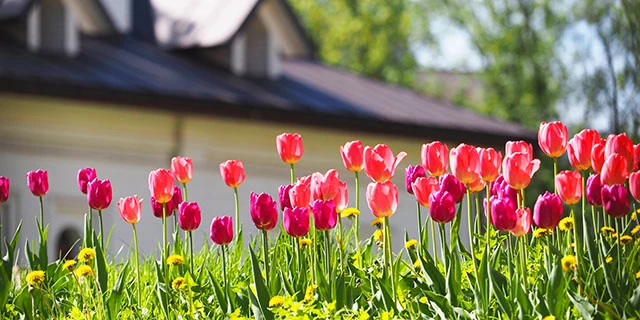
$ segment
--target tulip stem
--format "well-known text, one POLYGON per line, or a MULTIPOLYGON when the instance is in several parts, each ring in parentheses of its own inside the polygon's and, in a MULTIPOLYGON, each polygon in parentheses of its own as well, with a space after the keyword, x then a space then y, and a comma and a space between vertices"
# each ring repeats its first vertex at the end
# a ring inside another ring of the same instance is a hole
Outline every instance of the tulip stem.
POLYGON ((295 173, 294 164, 291 164, 290 167, 291 183, 291 184, 295 184, 295 173))
POLYGON ((325 271, 329 276, 330 274, 329 269, 331 265, 331 261, 330 244, 330 239, 329 230, 325 230, 324 234, 325 246, 325 260, 326 258, 325 265, 325 271))
POLYGON ((183 183, 183 187, 184 201, 187 202, 188 202, 187 185, 186 183, 183 183))
MULTIPOLYGON (((89 222, 90 230, 93 230, 93 220, 92 216, 93 212, 91 207, 89 205, 89 222)), ((91 236, 93 235, 88 235, 91 236)))
MULTIPOLYGON (((488 182, 486 185, 486 197, 487 201, 486 216, 485 244, 486 246, 485 251, 485 255, 487 255, 487 261, 491 261, 490 257, 488 256, 491 248, 490 243, 490 229, 491 231, 490 215, 490 186, 488 182)), ((492 285, 488 285, 488 294, 486 302, 487 306, 489 306, 491 301, 492 293, 492 285)), ((491 280, 491 271, 484 275, 490 278, 487 279, 491 280)))
POLYGON ((140 272, 139 253, 139 249, 136 225, 134 222, 132 225, 133 229, 134 239, 135 248, 136 264, 136 268, 138 299, 138 304, 142 303, 142 298, 140 279, 140 272))
MULTIPOLYGON (((422 222, 421 211, 421 206, 419 202, 417 201, 416 200, 417 210, 417 215, 418 229, 419 235, 418 233, 418 238, 421 249, 422 248, 423 242, 422 234, 423 234, 422 222)), ((427 242, 427 246, 428 248, 428 244, 427 242)))
POLYGON ((162 203, 163 209, 163 213, 162 217, 163 225, 163 243, 162 262, 163 266, 165 266, 167 262, 166 263, 167 257, 167 234, 166 217, 166 213, 167 207, 166 203, 162 203))
POLYGON ((576 258, 578 262, 578 268, 577 272, 579 275, 582 262, 581 257, 581 240, 578 238, 577 227, 576 223, 578 219, 576 217, 577 214, 574 209, 574 205, 571 205, 571 211, 570 215, 573 219, 574 220, 573 233, 575 248, 576 258))
POLYGON ((620 248, 621 244, 620 239, 623 234, 623 230, 620 225, 620 218, 614 218, 615 223, 618 234, 617 239, 616 237, 617 264, 618 275, 618 279, 620 279, 622 275, 621 272, 621 257, 620 248))
POLYGON ((385 240, 385 251, 387 252, 388 256, 389 269, 392 286, 392 290, 393 298, 396 299, 396 289, 394 272, 393 267, 393 257, 392 250, 391 235, 389 221, 389 217, 384 217, 384 226, 385 230, 383 235, 385 240))
POLYGON ((343 240, 343 227, 342 218, 340 214, 338 214, 339 232, 339 239, 338 239, 340 258, 340 266, 341 270, 344 270, 344 263, 343 258, 344 260, 343 240))
POLYGON ((557 158, 554 157, 553 159, 554 165, 554 193, 557 194, 557 185, 555 177, 557 176, 558 167, 557 158))
POLYGON ((239 217, 239 199, 237 187, 235 188, 234 188, 235 208, 235 222, 236 220, 235 227, 235 234, 238 235, 239 235, 240 222, 239 217))
MULTIPOLYGON (((354 237, 356 248, 358 266, 362 269, 362 260, 359 239, 359 218, 360 214, 355 215, 355 224, 354 228, 355 232, 354 237)), ((355 171, 355 187, 356 191, 355 195, 356 207, 359 213, 360 202, 359 179, 359 172, 355 171)))
MULTIPOLYGON (((221 248, 222 256, 223 274, 223 278, 226 296, 227 304, 229 304, 229 296, 230 294, 228 281, 227 276, 227 270, 226 253, 226 249, 227 245, 222 245, 221 248)), ((229 310, 223 310, 223 312, 227 312, 229 310)))
POLYGON ((102 210, 98 210, 100 226, 100 239, 102 248, 104 251, 104 234, 103 223, 102 210))
POLYGON ((473 227, 474 221, 473 223, 472 206, 472 201, 470 189, 470 185, 468 183, 466 192, 467 194, 467 200, 468 222, 469 242, 471 254, 473 270, 476 282, 478 282, 478 275, 476 267, 475 249, 473 235, 473 227))
POLYGON ((436 239, 436 231, 435 222, 431 217, 431 227, 433 250, 433 254, 434 260, 436 264, 438 263, 438 259, 436 239))
POLYGON ((265 268, 265 274, 266 284, 268 291, 270 291, 269 276, 269 267, 268 246, 268 240, 267 231, 266 229, 262 229, 263 247, 264 262, 265 268))
POLYGON ((187 231, 187 236, 189 241, 190 251, 190 264, 189 262, 190 270, 191 274, 194 275, 193 264, 194 266, 193 249, 193 242, 192 231, 187 231))
POLYGON ((43 200, 42 196, 39 197, 40 207, 40 226, 42 230, 44 226, 44 211, 43 200))

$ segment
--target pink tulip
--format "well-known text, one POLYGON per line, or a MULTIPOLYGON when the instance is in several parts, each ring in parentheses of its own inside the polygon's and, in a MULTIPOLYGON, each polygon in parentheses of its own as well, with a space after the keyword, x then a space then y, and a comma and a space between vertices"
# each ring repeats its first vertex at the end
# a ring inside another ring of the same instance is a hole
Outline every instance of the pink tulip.
POLYGON ((613 154, 618 154, 623 157, 626 161, 627 167, 627 172, 631 172, 634 171, 635 160, 634 157, 634 146, 632 141, 625 133, 617 135, 611 134, 607 139, 605 147, 605 159, 607 159, 613 154))
POLYGON ((532 155, 530 154, 519 152, 510 153, 503 159, 502 169, 505 180, 511 187, 517 190, 522 190, 528 186, 534 173, 540 168, 540 161, 537 159, 532 159, 532 155))
POLYGON ((333 200, 317 200, 313 202, 312 209, 315 228, 318 230, 329 230, 335 227, 337 222, 338 216, 333 200))
POLYGON ((625 216, 629 211, 630 207, 630 203, 627 190, 624 186, 620 184, 616 184, 611 186, 605 185, 602 190, 602 200, 604 208, 606 213, 613 217, 619 218, 625 216))
POLYGON ((312 200, 311 195, 311 176, 306 176, 298 179, 297 178, 297 182, 293 185, 289 191, 289 195, 290 203, 291 207, 303 207, 308 208, 312 200))
POLYGON ((446 144, 439 141, 434 141, 434 142, 423 144, 420 150, 420 156, 422 160, 422 165, 426 171, 434 177, 438 177, 442 175, 447 171, 447 167, 449 164, 449 149, 446 144))
POLYGON ((325 200, 334 199, 341 187, 342 183, 340 179, 339 173, 334 169, 329 169, 325 175, 321 173, 317 172, 312 174, 311 179, 311 195, 313 200, 325 200))
POLYGON ((529 208, 518 208, 516 211, 517 218, 515 227, 510 230, 513 235, 517 237, 523 236, 527 234, 531 231, 532 219, 531 212, 529 208))
POLYGON ((124 221, 130 224, 134 224, 138 222, 141 218, 142 202, 137 195, 131 197, 122 198, 118 201, 117 205, 120 215, 124 221))
POLYGON ((450 151, 450 163, 451 171, 459 181, 465 185, 467 185, 475 181, 480 179, 480 159, 476 147, 462 143, 450 151))
POLYGON ((602 183, 606 185, 610 186, 618 184, 624 184, 629 174, 627 170, 628 166, 627 161, 622 155, 615 153, 609 156, 605 161, 602 167, 601 176, 602 183))
POLYGON ((181 229, 185 231, 190 231, 194 230, 198 228, 201 222, 201 210, 196 202, 181 202, 178 208, 178 223, 181 229))
POLYGON ((45 196, 49 189, 48 178, 48 172, 40 169, 35 171, 29 171, 27 174, 27 183, 28 187, 34 196, 40 197, 45 196))
POLYGON ((431 176, 429 177, 419 177, 412 183, 412 187, 414 195, 416 199, 421 205, 425 207, 429 207, 429 198, 431 194, 439 189, 439 185, 438 181, 435 177, 431 176))
POLYGON ((173 174, 169 171, 165 169, 159 169, 150 172, 149 177, 149 189, 152 197, 154 197, 159 203, 163 204, 169 202, 172 198, 174 190, 174 179, 173 174))
POLYGON ((410 165, 406 168, 405 173, 405 183, 406 189, 409 194, 414 194, 412 189, 412 185, 417 179, 422 177, 426 177, 426 175, 425 171, 422 166, 418 165, 410 165))
POLYGON ((506 157, 515 153, 522 153, 528 156, 529 161, 533 161, 533 148, 531 144, 525 141, 508 141, 505 146, 505 157, 506 157))
POLYGON ((112 187, 109 179, 101 180, 97 179, 97 178, 87 184, 87 200, 88 204, 92 209, 97 210, 103 210, 107 208, 110 204, 112 200, 112 187))
POLYGON ((569 142, 567 153, 569 161, 572 167, 578 170, 583 171, 589 169, 592 165, 592 152, 594 145, 598 144, 601 139, 599 134, 596 130, 590 129, 584 129, 573 137, 569 142))
POLYGON ((334 202, 336 207, 336 212, 340 213, 345 210, 348 206, 348 188, 346 182, 342 182, 340 185, 338 192, 334 198, 334 202))
POLYGON ((294 185, 292 184, 288 184, 290 185, 283 185, 279 186, 278 191, 278 193, 280 205, 281 210, 284 211, 285 208, 292 208, 291 202, 289 194, 290 191, 294 185))
POLYGON ((562 217, 563 209, 562 201, 558 195, 550 193, 547 190, 544 195, 539 195, 535 204, 534 210, 533 221, 539 228, 552 229, 556 227, 562 217))
POLYGON ((288 164, 294 164, 298 162, 302 156, 304 151, 303 143, 300 134, 283 133, 283 134, 276 136, 276 144, 278 153, 282 161, 288 164))
POLYGON ((233 219, 229 216, 221 216, 213 218, 210 228, 210 239, 216 244, 221 245, 225 245, 230 243, 233 239, 233 219))
POLYGON ((538 134, 538 142, 541 149, 546 155, 552 158, 557 158, 561 156, 565 153, 567 147, 568 133, 567 127, 559 121, 549 123, 545 122, 541 122, 538 134))
POLYGON ((629 177, 629 187, 631 194, 636 201, 640 202, 640 171, 639 171, 632 173, 629 177))
POLYGON ((192 179, 193 172, 193 168, 192 159, 187 157, 178 156, 171 159, 171 170, 176 180, 182 184, 190 182, 192 179))
POLYGON ((600 174, 605 161, 605 150, 606 140, 600 138, 600 141, 593 146, 591 152, 591 158, 592 168, 594 172, 600 174))
POLYGON ((10 188, 10 180, 4 176, 0 176, 0 204, 4 203, 8 200, 10 188))
POLYGON ((582 195, 582 178, 580 172, 576 171, 564 170, 557 174, 555 178, 555 182, 557 187, 557 192, 561 199, 565 204, 572 205, 576 203, 581 199, 582 195))
POLYGON ((250 198, 250 212, 251 218, 256 228, 268 231, 274 229, 277 223, 278 215, 277 204, 270 195, 265 193, 257 194, 251 191, 250 198))
POLYGON ((373 182, 368 185, 366 195, 369 208, 376 217, 390 217, 396 212, 398 204, 398 189, 390 180, 385 182, 373 182))
POLYGON ((94 168, 83 168, 78 171, 77 180, 79 189, 83 194, 87 194, 87 184, 93 180, 97 177, 96 169, 94 168))
POLYGON ((492 148, 477 148, 479 157, 480 165, 480 174, 483 180, 487 182, 493 181, 499 176, 499 172, 501 167, 502 159, 502 154, 492 148))
POLYGON ((384 182, 390 180, 394 175, 397 166, 407 154, 404 152, 400 152, 395 158, 390 148, 387 145, 379 144, 372 148, 368 146, 365 147, 364 156, 364 170, 369 178, 376 182, 384 182))
POLYGON ((364 154, 364 147, 362 143, 358 140, 355 141, 348 142, 344 144, 346 145, 340 147, 341 156, 346 169, 352 172, 359 172, 363 170, 364 162, 363 158, 364 154))
POLYGON ((228 186, 232 188, 236 188, 240 186, 244 181, 246 177, 242 161, 238 160, 227 160, 219 165, 220 172, 224 182, 228 186))
POLYGON ((283 215, 283 223, 285 231, 292 237, 301 237, 306 235, 309 231, 310 225, 309 212, 309 208, 301 208, 297 207, 295 208, 285 208, 283 215))

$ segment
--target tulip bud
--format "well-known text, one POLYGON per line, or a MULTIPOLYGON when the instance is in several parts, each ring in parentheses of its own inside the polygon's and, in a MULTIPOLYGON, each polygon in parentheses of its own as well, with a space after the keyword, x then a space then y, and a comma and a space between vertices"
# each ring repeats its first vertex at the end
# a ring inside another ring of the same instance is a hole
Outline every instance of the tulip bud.
POLYGON ((362 143, 358 140, 355 141, 348 142, 344 144, 346 145, 340 147, 341 156, 342 156, 343 163, 346 169, 352 172, 359 172, 363 170, 364 162, 363 158, 364 154, 364 147, 362 143))
POLYGON ((171 159, 171 170, 176 180, 182 184, 190 182, 192 179, 193 172, 193 168, 192 159, 187 157, 178 156, 171 159))
POLYGON ((174 190, 174 179, 173 174, 169 171, 165 169, 158 169, 150 172, 149 177, 149 189, 152 197, 154 197, 158 202, 163 204, 169 202, 172 198, 174 190))
POLYGON ((97 178, 87 184, 87 200, 88 204, 92 209, 97 210, 103 210, 107 208, 110 204, 112 200, 112 187, 109 179, 101 180, 97 179, 97 178))
POLYGON ((490 215, 491 222, 497 230, 506 231, 513 229, 516 225, 518 218, 516 214, 516 204, 508 198, 499 198, 495 196, 490 199, 491 208, 490 215))
POLYGON ((588 203, 594 206, 601 207, 602 203, 601 191, 603 186, 601 180, 600 174, 593 174, 587 179, 586 188, 586 198, 588 203))
POLYGON ((77 180, 79 189, 83 194, 87 194, 87 184, 92 181, 97 177, 96 169, 94 168, 83 168, 78 171, 77 180))
POLYGON ((49 189, 48 178, 48 172, 40 169, 35 171, 29 171, 27 174, 27 181, 28 187, 34 196, 40 197, 45 196, 49 189))
POLYGON ((404 152, 400 152, 396 157, 387 145, 379 144, 372 148, 367 146, 364 151, 364 171, 369 178, 375 182, 384 182, 389 180, 394 176, 397 165, 408 155, 404 152))
POLYGON ((555 178, 555 182, 557 187, 557 192, 563 202, 569 205, 572 205, 576 203, 581 199, 582 193, 582 179, 579 171, 573 171, 566 170, 557 174, 555 178))
POLYGON ((592 152, 593 148, 601 139, 597 131, 592 129, 584 129, 573 137, 569 142, 568 149, 567 149, 569 161, 572 167, 578 170, 583 171, 589 169, 592 165, 592 152))
POLYGON ((292 184, 288 184, 290 185, 283 185, 279 186, 278 190, 278 194, 280 205, 281 210, 284 211, 285 208, 292 208, 290 199, 289 194, 289 192, 294 185, 292 184))
POLYGON ((630 204, 628 196, 628 191, 624 186, 620 184, 616 184, 611 186, 605 185, 602 190, 602 200, 605 212, 611 216, 619 218, 625 216, 629 212, 630 204))
POLYGON ((250 195, 250 214, 255 227, 261 230, 271 230, 276 227, 278 216, 277 204, 271 196, 265 193, 257 194, 253 192, 250 195))
POLYGON ((461 202, 466 192, 466 188, 464 184, 457 180, 455 176, 449 173, 440 176, 440 190, 444 190, 448 192, 452 196, 455 203, 457 204, 461 202))
POLYGON ((216 244, 221 245, 225 245, 231 242, 233 238, 233 219, 229 216, 222 216, 213 218, 210 228, 210 239, 216 244))
POLYGON ((502 159, 501 153, 497 151, 492 148, 477 148, 479 157, 480 165, 480 174, 483 180, 487 182, 493 181, 499 176, 499 172, 501 167, 502 159))
POLYGON ((451 171, 459 181, 465 185, 467 185, 475 181, 480 179, 480 165, 479 156, 476 147, 462 143, 450 151, 450 163, 451 171))
POLYGON ((562 201, 559 196, 546 191, 543 195, 539 195, 535 204, 533 218, 534 223, 540 228, 548 229, 552 229, 556 227, 562 217, 563 209, 562 201))
POLYGON ((385 182, 374 182, 369 184, 367 188, 366 196, 369 208, 376 217, 390 217, 396 212, 398 204, 398 189, 390 180, 385 182))
POLYGON ((516 211, 517 218, 515 227, 510 230, 513 235, 517 237, 523 236, 527 234, 531 231, 532 218, 530 208, 518 208, 516 211))
POLYGON ((438 177, 445 173, 449 163, 448 158, 449 153, 447 145, 439 141, 435 141, 428 144, 423 144, 421 150, 421 156, 422 164, 425 170, 433 176, 438 177))
POLYGON ((329 230, 335 227, 338 217, 333 200, 317 200, 313 203, 312 208, 315 228, 319 230, 329 230))
POLYGON ((278 153, 282 161, 288 164, 294 164, 298 162, 302 156, 304 151, 302 139, 300 134, 283 133, 283 134, 276 136, 276 144, 278 153))
POLYGON ((538 142, 541 149, 546 155, 552 158, 557 158, 561 156, 565 153, 567 146, 568 134, 568 130, 566 126, 560 122, 556 121, 551 123, 543 122, 540 125, 538 136, 538 142))
POLYGON ((442 188, 437 191, 430 194, 429 199, 430 215, 433 220, 439 223, 447 223, 453 220, 455 216, 455 206, 456 202, 450 192, 442 188))
POLYGON ((120 215, 124 221, 130 224, 134 224, 138 222, 141 218, 142 202, 138 197, 139 196, 135 195, 131 197, 122 198, 118 201, 117 205, 120 215))
POLYGON ((201 222, 201 210, 196 202, 181 202, 178 208, 178 223, 181 229, 185 231, 190 231, 194 230, 198 228, 201 222))
POLYGON ((405 181, 406 189, 409 194, 414 194, 413 190, 412 189, 412 183, 416 181, 418 178, 422 177, 426 177, 426 174, 422 166, 418 165, 410 165, 406 168, 405 173, 405 181))
POLYGON ((219 165, 220 172, 224 182, 228 186, 232 188, 236 188, 240 186, 244 181, 246 177, 242 161, 238 160, 227 160, 219 165))
POLYGON ((300 237, 305 236, 308 232, 310 227, 309 216, 309 209, 296 207, 297 208, 285 208, 283 215, 283 223, 285 231, 292 237, 300 237))
POLYGON ((10 180, 4 176, 0 176, 0 204, 4 203, 8 200, 10 187, 10 180))

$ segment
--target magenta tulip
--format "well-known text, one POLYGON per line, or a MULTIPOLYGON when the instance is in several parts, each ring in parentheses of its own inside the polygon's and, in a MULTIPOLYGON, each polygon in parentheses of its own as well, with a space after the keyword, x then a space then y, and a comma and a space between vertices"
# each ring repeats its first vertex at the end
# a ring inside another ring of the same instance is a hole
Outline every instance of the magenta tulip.
POLYGON ((109 179, 101 180, 97 178, 87 184, 87 200, 88 204, 92 209, 97 210, 103 210, 107 208, 110 204, 112 200, 112 187, 109 179))
POLYGON ((257 229, 269 231, 276 227, 278 217, 277 204, 271 196, 265 193, 257 194, 251 191, 250 198, 250 212, 251 218, 257 229))
POLYGON ((329 230, 335 227, 338 217, 336 210, 335 205, 333 200, 317 200, 313 202, 312 208, 315 228, 319 230, 329 230))
POLYGON ((448 192, 452 196, 454 201, 456 204, 461 202, 466 192, 466 186, 459 181, 453 174, 447 173, 440 177, 440 189, 448 192))
POLYGON ((213 218, 210 228, 210 239, 215 243, 219 245, 225 245, 231 242, 233 238, 233 219, 229 216, 222 216, 213 218))
POLYGON ((586 198, 588 203, 594 206, 600 207, 603 206, 601 193, 603 186, 600 175, 598 174, 593 174, 587 179, 586 188, 586 198))
POLYGON ((309 209, 296 207, 297 208, 285 208, 283 215, 283 223, 285 231, 292 237, 300 237, 304 236, 308 233, 310 225, 309 218, 309 209))
POLYGON ((607 185, 603 186, 601 195, 604 208, 606 213, 611 216, 619 218, 625 216, 629 211, 630 207, 630 203, 628 195, 628 190, 623 185, 617 184, 616 185, 608 186, 607 185))
POLYGON ((45 196, 49 189, 48 178, 48 172, 44 170, 39 169, 35 171, 29 171, 26 176, 27 176, 27 181, 28 187, 34 196, 40 197, 45 196))
POLYGON ((445 189, 441 189, 431 193, 429 197, 430 216, 432 217, 433 221, 440 223, 447 223, 453 220, 455 216, 455 206, 456 202, 450 192, 445 189))
POLYGON ((10 188, 10 179, 7 178, 3 176, 0 176, 0 204, 4 203, 8 200, 10 188))
POLYGON ((289 192, 294 185, 290 184, 286 185, 281 185, 278 189, 278 193, 280 205, 281 210, 285 211, 285 208, 292 208, 291 202, 290 199, 289 192))
POLYGON ((194 230, 198 228, 201 222, 201 211, 198 204, 195 202, 182 202, 178 207, 178 223, 181 229, 185 231, 190 231, 194 230))
POLYGON ((563 209, 562 201, 558 195, 550 193, 547 190, 543 195, 539 195, 535 204, 534 208, 533 221, 539 228, 552 229, 556 227, 562 217, 563 209))
POLYGON ((87 194, 87 187, 88 183, 94 180, 97 176, 96 169, 94 168, 88 168, 88 167, 79 170, 77 176, 78 187, 83 194, 87 194))
POLYGON ((491 222, 497 230, 505 231, 509 231, 515 227, 518 220, 518 217, 516 213, 516 204, 508 198, 501 198, 494 196, 490 198, 491 209, 490 212, 490 218, 491 222))
POLYGON ((426 178, 426 173, 424 169, 421 165, 410 165, 406 168, 405 173, 405 183, 406 189, 409 194, 414 194, 412 187, 412 185, 418 178, 423 177, 421 178, 426 178))

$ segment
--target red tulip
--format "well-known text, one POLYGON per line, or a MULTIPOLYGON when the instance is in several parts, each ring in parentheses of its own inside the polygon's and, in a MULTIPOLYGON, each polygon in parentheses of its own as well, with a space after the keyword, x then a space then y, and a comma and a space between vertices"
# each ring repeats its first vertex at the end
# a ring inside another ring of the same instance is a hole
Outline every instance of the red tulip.
POLYGON ((497 230, 506 231, 512 230, 516 226, 518 218, 516 211, 516 204, 508 198, 500 198, 493 195, 490 199, 491 210, 490 211, 490 220, 491 222, 497 230))
POLYGON ((27 181, 28 187, 34 196, 40 197, 46 195, 49 189, 48 178, 48 172, 44 170, 39 169, 35 171, 29 171, 26 176, 27 176, 27 181))
POLYGON ((250 212, 251 218, 256 228, 268 231, 274 229, 277 223, 278 215, 277 204, 270 195, 265 193, 257 194, 251 191, 250 198, 250 212))
MULTIPOLYGON (((173 195, 171 200, 166 203, 166 218, 172 215, 174 211, 178 209, 180 203, 184 202, 183 201, 181 189, 175 185, 173 195)), ((152 212, 154 216, 158 218, 162 218, 163 214, 163 204, 159 203, 152 195, 150 202, 151 202, 152 212)))
POLYGON ((532 219, 531 212, 529 208, 518 208, 516 211, 517 218, 515 227, 510 230, 513 235, 517 237, 524 236, 530 232, 532 223, 532 219))
POLYGON ((450 150, 450 163, 451 171, 460 182, 466 185, 480 179, 480 165, 479 156, 475 146, 468 145, 464 144, 464 143, 450 150))
POLYGON ((617 184, 624 184, 629 174, 628 170, 627 161, 621 154, 613 153, 606 159, 602 168, 601 175, 602 183, 609 186, 617 184))
POLYGON ((289 198, 291 207, 303 207, 308 208, 312 200, 311 195, 311 176, 305 176, 307 177, 298 178, 296 183, 293 185, 289 191, 289 198))
POLYGON ((210 228, 210 239, 216 244, 221 245, 225 245, 231 242, 234 236, 233 229, 233 219, 229 216, 221 216, 213 218, 210 228))
POLYGON ((603 185, 602 186, 601 178, 599 174, 593 174, 587 179, 586 188, 586 198, 588 203, 594 206, 601 207, 602 205, 602 200, 601 193, 603 185))
POLYGON ((224 182, 228 186, 232 188, 236 188, 241 185, 244 181, 246 177, 242 161, 238 160, 227 160, 219 165, 220 172, 224 182))
POLYGON ((321 173, 317 172, 312 174, 311 179, 311 194, 313 200, 327 200, 334 199, 339 191, 342 184, 339 174, 335 169, 329 169, 325 175, 321 173))
POLYGON ((190 231, 194 230, 198 228, 201 222, 201 210, 196 202, 182 202, 178 207, 178 223, 181 229, 185 231, 190 231))
POLYGON ((476 180, 470 183, 469 188, 470 193, 476 193, 481 191, 485 189, 486 183, 485 181, 479 178, 479 179, 476 180))
POLYGON ((453 220, 455 216, 455 202, 453 197, 446 189, 441 189, 430 194, 429 199, 430 215, 433 220, 439 223, 447 223, 453 220))
POLYGON ((466 192, 466 186, 456 179, 455 175, 447 173, 439 177, 439 185, 440 183, 439 189, 447 191, 452 196, 454 201, 456 204, 461 202, 466 192))
POLYGON ((634 164, 635 162, 634 170, 640 170, 640 143, 634 146, 634 164))
POLYGON ((449 163, 448 158, 449 153, 447 145, 439 141, 435 141, 428 144, 423 144, 421 150, 421 158, 424 169, 428 172, 433 176, 438 177, 445 173, 449 163))
POLYGON ((192 159, 187 157, 178 156, 172 158, 171 163, 171 170, 176 180, 181 183, 187 183, 191 181, 193 173, 193 168, 192 159))
POLYGON ((591 156, 592 168, 594 172, 600 174, 605 161, 605 150, 606 140, 602 139, 600 139, 600 141, 594 145, 591 152, 591 156))
POLYGON ((435 191, 439 190, 439 185, 438 181, 435 177, 432 176, 428 177, 420 177, 415 180, 412 184, 412 189, 418 203, 425 207, 429 207, 429 196, 435 191))
POLYGON ((611 134, 607 139, 605 147, 605 159, 608 159, 612 154, 616 153, 621 155, 626 160, 627 166, 627 172, 631 172, 634 171, 634 146, 632 141, 625 133, 617 135, 611 134))
POLYGON ((385 182, 373 182, 368 185, 366 195, 368 205, 373 214, 378 218, 391 216, 396 212, 398 204, 398 189, 390 180, 385 182))
POLYGON ((141 218, 142 202, 137 195, 131 197, 122 198, 118 201, 117 205, 120 215, 124 221, 130 224, 134 224, 138 222, 141 218))
POLYGON ((532 155, 520 152, 515 153, 509 154, 503 159, 502 169, 505 180, 511 187, 517 190, 522 190, 528 186, 534 173, 540 168, 540 161, 537 159, 531 159, 532 155))
POLYGON ((281 185, 278 189, 278 193, 281 211, 282 210, 284 211, 285 208, 292 208, 289 192, 294 185, 292 184, 288 184, 290 185, 281 185))
POLYGON ((568 131, 567 127, 559 121, 549 123, 545 122, 541 122, 538 134, 538 143, 542 151, 548 156, 552 158, 557 158, 561 156, 565 153, 567 147, 568 131))
POLYGON ((315 200, 312 206, 312 210, 314 219, 314 225, 317 230, 329 230, 334 228, 337 222, 338 216, 333 200, 315 200))
POLYGON ((87 184, 93 180, 97 177, 96 169, 94 168, 83 168, 78 171, 77 180, 78 182, 78 186, 80 190, 83 194, 87 194, 87 184))
POLYGON ((8 200, 10 187, 10 180, 4 176, 0 176, 0 204, 4 203, 8 200))
POLYGON ((580 172, 574 171, 565 170, 557 174, 555 178, 555 182, 557 187, 557 192, 561 199, 565 204, 572 205, 576 203, 581 199, 582 195, 582 178, 580 172))
POLYGON ((488 182, 493 181, 498 177, 502 161, 502 157, 501 153, 492 148, 477 148, 480 164, 480 175, 484 181, 488 182))
POLYGON ((283 223, 285 231, 292 237, 301 237, 306 235, 309 231, 310 226, 309 217, 309 209, 296 207, 297 208, 285 208, 283 215, 283 223))
POLYGON ((410 165, 406 168, 405 173, 405 183, 406 189, 409 194, 414 194, 412 187, 413 182, 415 182, 418 178, 422 177, 426 177, 426 175, 425 171, 422 166, 418 165, 410 165))
POLYGON ((92 209, 97 210, 103 210, 107 208, 111 204, 111 200, 113 196, 113 192, 111 188, 111 182, 109 179, 103 180, 96 178, 87 185, 87 202, 92 209))
POLYGON ((568 156, 571 166, 576 169, 582 171, 589 169, 592 165, 592 152, 593 148, 601 139, 599 134, 596 130, 590 129, 584 129, 573 137, 569 142, 568 149, 568 156))
POLYGON ((336 207, 336 212, 340 213, 345 210, 348 206, 348 188, 346 182, 342 182, 339 187, 338 193, 336 195, 333 199, 336 207))
POLYGON ((284 133, 277 136, 276 139, 276 144, 278 153, 283 162, 290 164, 294 164, 298 162, 302 156, 304 151, 302 139, 300 135, 296 133, 293 134, 289 133, 284 133))
POLYGON ((505 146, 505 157, 506 157, 515 153, 522 153, 526 154, 529 158, 530 161, 533 160, 533 148, 531 144, 527 142, 523 141, 508 141, 505 146))
POLYGON ((174 190, 174 179, 173 174, 169 171, 165 169, 159 169, 150 172, 149 177, 149 189, 151 194, 159 203, 163 204, 169 202, 172 198, 174 190))
POLYGON ((629 187, 631 194, 636 201, 640 202, 640 171, 639 171, 632 173, 629 177, 629 187))
POLYGON ((606 213, 614 217, 623 217, 629 212, 630 204, 628 196, 628 191, 624 186, 620 184, 616 184, 611 186, 605 185, 602 190, 602 200, 604 208, 606 213))
POLYGON ((387 145, 379 144, 372 148, 368 146, 365 147, 364 156, 364 170, 368 177, 372 179, 375 182, 384 182, 390 180, 394 175, 397 166, 407 154, 404 152, 400 152, 395 158, 390 148, 387 145))
POLYGON ((341 156, 342 156, 343 163, 346 169, 352 172, 359 172, 363 170, 364 163, 363 161, 364 151, 364 147, 362 143, 358 140, 355 141, 348 142, 344 144, 346 145, 340 147, 341 156))
POLYGON ((539 195, 535 204, 533 218, 534 223, 540 228, 551 229, 556 227, 562 217, 563 209, 562 201, 558 195, 550 193, 547 190, 544 195, 539 195))

